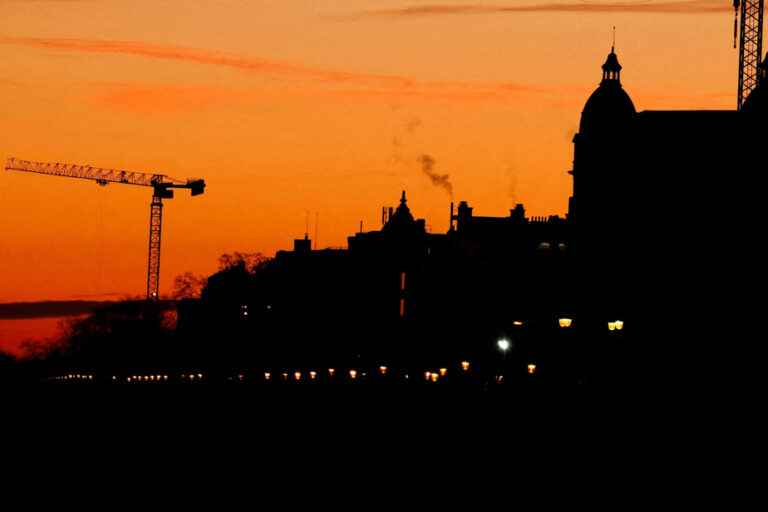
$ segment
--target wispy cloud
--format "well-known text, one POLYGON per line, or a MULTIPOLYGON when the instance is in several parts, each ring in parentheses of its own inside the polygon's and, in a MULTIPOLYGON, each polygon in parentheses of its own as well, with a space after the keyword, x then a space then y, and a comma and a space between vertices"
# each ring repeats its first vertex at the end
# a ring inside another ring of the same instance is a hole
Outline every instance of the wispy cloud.
POLYGON ((242 56, 209 50, 132 41, 50 38, 10 37, 0 37, 0 44, 10 44, 31 47, 97 54, 123 54, 155 59, 180 61, 231 68, 245 72, 274 75, 336 83, 348 83, 374 85, 385 85, 403 87, 414 85, 414 80, 401 76, 341 71, 321 69, 283 61, 246 56, 242 56))
MULTIPOLYGON (((229 54, 217 51, 131 41, 121 41, 78 39, 61 39, 0 36, 0 44, 25 46, 35 48, 93 54, 131 55, 149 59, 169 60, 229 68, 242 72, 273 77, 297 85, 293 89, 282 87, 283 91, 299 94, 324 94, 349 98, 364 97, 429 98, 455 100, 498 100, 528 94, 561 94, 562 90, 530 84, 499 81, 495 82, 429 81, 406 76, 325 69, 271 59, 229 54)), ((194 105, 203 105, 223 100, 225 91, 219 88, 150 86, 128 87, 124 86, 100 93, 101 100, 116 106, 134 104, 140 100, 146 104, 168 101, 167 108, 171 109, 194 105)))
POLYGON ((129 55, 156 60, 188 62, 194 64, 225 67, 243 72, 277 79, 281 85, 274 89, 243 86, 237 88, 225 86, 118 83, 89 83, 91 100, 107 108, 144 113, 171 113, 185 111, 198 111, 214 106, 236 104, 254 101, 271 91, 279 95, 320 96, 344 100, 366 101, 393 100, 444 101, 456 103, 499 102, 515 102, 535 96, 536 100, 557 106, 581 104, 590 87, 571 85, 547 85, 500 81, 428 81, 406 76, 323 69, 300 64, 250 56, 234 55, 217 51, 129 41, 11 37, 0 36, 0 44, 88 54, 129 55))
POLYGON ((435 4, 363 11, 342 18, 351 20, 369 18, 406 18, 436 16, 511 13, 549 12, 576 13, 588 12, 593 13, 659 13, 680 14, 713 13, 728 12, 734 8, 728 3, 718 0, 686 0, 682 1, 661 1, 593 2, 534 3, 526 5, 519 5, 499 4, 495 5, 481 4, 435 4))

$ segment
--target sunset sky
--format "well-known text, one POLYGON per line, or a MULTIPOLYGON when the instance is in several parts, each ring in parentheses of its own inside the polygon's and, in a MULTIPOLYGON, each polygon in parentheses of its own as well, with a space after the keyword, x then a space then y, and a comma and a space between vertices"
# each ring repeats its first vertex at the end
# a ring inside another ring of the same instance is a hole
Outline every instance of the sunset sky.
MULTIPOLYGON (((206 275, 216 269, 218 255, 235 250, 271 254, 303 235, 308 217, 312 236, 319 215, 319 246, 342 246, 363 220, 365 229, 378 229, 382 205, 395 205, 402 189, 407 190, 412 211, 438 233, 447 230, 450 196, 421 173, 420 156, 432 156, 437 174, 449 174, 455 200, 467 200, 479 215, 504 215, 519 201, 534 215, 564 214, 570 190, 571 143, 583 104, 596 85, 616 25, 616 49, 623 67, 622 81, 638 109, 721 109, 735 106, 737 52, 732 47, 732 10, 730 0, 681 2, 538 2, 523 0, 489 2, 402 0, 0 0, 0 156, 155 171, 179 178, 202 177, 209 184, 205 195, 193 198, 183 191, 165 205, 161 289, 168 293, 174 276, 189 271, 206 275)), ((0 171, 0 302, 52 299, 102 299, 141 294, 145 291, 149 189, 0 171)))

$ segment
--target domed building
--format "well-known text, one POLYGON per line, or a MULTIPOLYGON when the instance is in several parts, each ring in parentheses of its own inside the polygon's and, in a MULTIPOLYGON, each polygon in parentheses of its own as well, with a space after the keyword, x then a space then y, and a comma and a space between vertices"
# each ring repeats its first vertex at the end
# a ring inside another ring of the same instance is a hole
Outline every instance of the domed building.
MULTIPOLYGON (((738 283, 763 279, 755 252, 741 250, 752 245, 760 229, 765 194, 764 129, 761 122, 768 110, 768 63, 762 62, 760 83, 744 103, 742 110, 638 110, 620 82, 621 66, 613 48, 602 68, 602 82, 585 104, 574 143, 573 194, 569 201, 568 219, 572 227, 580 282, 576 285, 593 307, 619 308, 643 321, 650 332, 677 331, 688 321, 698 322, 732 317, 738 283)), ((687 325, 693 333, 699 325, 687 325)), ((693 94, 698 84, 691 84, 693 94)))
POLYGON ((588 99, 582 111, 578 132, 574 138, 575 149, 574 160, 574 195, 569 206, 569 213, 572 220, 581 215, 590 223, 595 221, 594 216, 604 216, 607 205, 603 204, 612 197, 611 191, 616 174, 614 170, 617 163, 624 159, 623 146, 628 133, 632 130, 633 124, 637 117, 636 109, 628 93, 623 89, 620 78, 622 68, 613 47, 602 67, 602 79, 598 87, 588 99), (575 204, 577 196, 584 206, 575 204))

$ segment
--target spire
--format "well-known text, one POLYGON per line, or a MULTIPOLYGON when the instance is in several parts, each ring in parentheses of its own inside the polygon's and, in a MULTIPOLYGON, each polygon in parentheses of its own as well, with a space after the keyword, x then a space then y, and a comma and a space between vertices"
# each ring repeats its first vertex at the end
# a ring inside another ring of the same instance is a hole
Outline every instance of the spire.
POLYGON ((406 197, 406 193, 404 189, 402 192, 400 203, 400 204, 404 206, 405 205, 407 201, 406 197))

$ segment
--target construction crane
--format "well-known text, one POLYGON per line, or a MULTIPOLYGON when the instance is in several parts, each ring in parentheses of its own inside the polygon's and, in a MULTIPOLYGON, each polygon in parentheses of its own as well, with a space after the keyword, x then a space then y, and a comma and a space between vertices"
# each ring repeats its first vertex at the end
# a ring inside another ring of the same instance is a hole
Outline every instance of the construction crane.
POLYGON ((199 179, 178 180, 161 174, 102 168, 85 165, 39 162, 9 158, 6 163, 5 170, 28 172, 48 175, 91 180, 102 186, 114 183, 152 187, 153 191, 150 209, 148 267, 147 276, 147 301, 157 301, 159 296, 160 259, 163 199, 172 199, 174 194, 173 189, 190 189, 192 196, 203 194, 205 187, 205 180, 199 179))
POLYGON ((740 111, 744 101, 752 90, 757 86, 759 75, 758 67, 762 57, 762 41, 764 0, 733 0, 734 12, 734 49, 738 38, 739 56, 738 85, 737 107, 740 111), (737 30, 739 18, 741 21, 739 30, 737 30))

